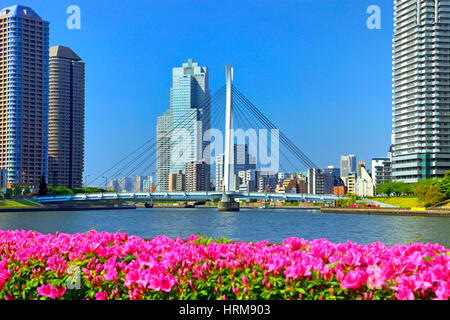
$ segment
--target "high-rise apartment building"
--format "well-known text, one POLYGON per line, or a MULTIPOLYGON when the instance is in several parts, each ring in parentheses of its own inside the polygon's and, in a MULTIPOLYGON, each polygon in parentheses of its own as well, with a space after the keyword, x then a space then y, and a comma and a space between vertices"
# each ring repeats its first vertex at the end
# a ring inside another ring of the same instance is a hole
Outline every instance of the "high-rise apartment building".
POLYGON ((82 187, 82 181, 84 166, 84 139, 85 117, 85 65, 77 54, 68 47, 60 46, 50 47, 49 62, 49 124, 48 153, 49 159, 48 180, 49 184, 59 186, 65 186, 69 188, 77 188, 82 187))
POLYGON ((398 181, 411 182, 416 182, 422 179, 443 176, 450 167, 450 11, 450 5, 449 1, 427 0, 395 0, 394 5, 393 69, 393 128, 392 141, 393 179, 398 181))
POLYGON ((316 168, 312 168, 308 169, 308 193, 311 194, 325 194, 324 175, 320 169, 316 168))
POLYGON ((195 161, 187 162, 185 166, 185 192, 204 191, 209 191, 210 187, 210 166, 204 159, 199 161, 195 161))
POLYGON ((49 24, 30 8, 24 6, 16 5, 0 10, 0 168, 7 169, 8 183, 13 185, 17 184, 28 185, 37 188, 43 175, 47 178, 48 168, 48 105, 49 93, 48 89, 49 75, 49 24))
POLYGON ((134 180, 134 192, 138 193, 143 192, 143 183, 145 179, 145 177, 137 175, 134 180))
POLYGON ((224 155, 222 154, 215 157, 215 191, 224 191, 224 155))
POLYGON ((169 191, 170 158, 170 152, 171 148, 170 137, 170 110, 167 110, 162 116, 157 117, 156 140, 156 187, 157 191, 169 191))
MULTIPOLYGON (((172 87, 170 93, 170 121, 171 131, 170 172, 175 173, 179 170, 185 171, 185 163, 193 161, 200 161, 203 157, 203 151, 207 144, 203 139, 203 135, 210 127, 210 105, 209 72, 207 67, 203 67, 189 58, 188 61, 183 63, 181 67, 173 68, 172 81, 172 87)), ((206 159, 210 163, 211 159, 206 159)))
POLYGON ((392 181, 392 164, 390 160, 390 158, 373 158, 372 161, 372 175, 373 183, 374 187, 375 187, 380 184, 387 183, 392 181))

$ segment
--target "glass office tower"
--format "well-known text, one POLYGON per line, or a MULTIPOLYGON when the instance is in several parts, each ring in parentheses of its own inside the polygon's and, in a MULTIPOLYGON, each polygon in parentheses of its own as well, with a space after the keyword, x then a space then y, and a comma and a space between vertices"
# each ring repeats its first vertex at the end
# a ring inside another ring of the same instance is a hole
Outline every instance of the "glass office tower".
POLYGON ((203 141, 203 135, 206 130, 210 129, 210 105, 209 100, 210 96, 208 68, 199 66, 199 64, 190 59, 181 65, 182 67, 173 68, 173 80, 170 97, 171 144, 170 173, 176 173, 180 170, 185 171, 185 164, 188 162, 201 160, 203 151, 207 143, 203 141))

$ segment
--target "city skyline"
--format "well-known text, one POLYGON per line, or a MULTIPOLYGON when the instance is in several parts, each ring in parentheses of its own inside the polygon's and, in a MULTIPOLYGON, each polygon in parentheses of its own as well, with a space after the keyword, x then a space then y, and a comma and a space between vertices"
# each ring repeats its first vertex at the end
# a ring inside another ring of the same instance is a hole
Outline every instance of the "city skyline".
MULTIPOLYGON (((332 164, 337 165, 342 154, 355 153, 358 158, 367 160, 385 155, 390 145, 391 76, 392 8, 392 1, 378 1, 382 11, 382 30, 369 30, 366 26, 368 2, 338 5, 330 1, 295 3, 290 2, 280 5, 265 3, 251 15, 252 27, 227 48, 207 40, 214 32, 220 40, 251 23, 223 17, 211 25, 212 31, 205 30, 202 42, 186 43, 188 36, 181 35, 174 27, 164 31, 177 37, 185 49, 181 50, 165 45, 157 53, 162 30, 148 27, 148 21, 129 20, 137 5, 158 21, 175 19, 188 4, 179 0, 171 4, 152 2, 126 5, 112 1, 102 14, 94 18, 97 4, 82 1, 78 3, 82 13, 82 25, 80 30, 68 30, 65 24, 68 16, 65 12, 66 6, 53 0, 46 6, 30 1, 23 1, 51 23, 51 45, 59 44, 70 46, 90 66, 86 76, 86 174, 93 176, 117 161, 117 148, 124 154, 155 134, 156 115, 161 115, 168 107, 167 90, 171 85, 168 70, 191 57, 210 69, 210 85, 212 92, 223 84, 223 64, 231 62, 239 73, 235 80, 265 112, 271 113, 274 104, 284 112, 273 114, 274 123, 284 127, 288 135, 322 168, 332 164), (116 10, 121 10, 125 26, 134 30, 133 36, 124 38, 127 53, 106 38, 92 50, 93 41, 108 32, 111 21, 107 21, 116 10), (325 28, 341 40, 344 32, 356 32, 357 41, 352 47, 350 42, 340 43, 342 54, 329 49, 338 43, 331 37, 329 44, 310 40, 325 28), (284 20, 291 28, 284 28, 277 39, 291 40, 280 42, 273 37, 278 30, 266 30, 267 22, 273 23, 288 11, 292 11, 284 20), (354 130, 371 128, 378 133, 377 139, 371 137, 371 129, 352 137, 348 128, 335 121, 341 117, 354 122, 354 130), (349 78, 340 71, 359 55, 365 56, 352 62, 356 68, 367 72, 352 71, 353 81, 337 81, 336 74, 341 73, 344 78, 349 78), (313 125, 306 125, 309 139, 301 139, 296 129, 296 123, 315 122, 319 113, 321 119, 313 125), (154 79, 138 82, 150 69, 159 74, 157 84, 154 79), (156 30, 150 34, 154 48, 149 48, 147 43, 139 40, 149 32, 140 30, 156 30), (332 23, 327 20, 329 15, 348 12, 349 20, 339 15, 332 23), (336 141, 329 147, 316 150, 316 143, 326 145, 329 138, 336 141), (261 75, 268 71, 278 79, 276 84, 261 75), (317 30, 311 29, 312 17, 321 18, 317 30), (359 117, 372 122, 363 126, 355 122, 359 117), (317 69, 319 60, 326 61, 336 61, 317 69), (325 98, 321 90, 331 91, 334 99, 325 98), (343 82, 353 93, 352 98, 343 91, 343 82), (118 92, 111 91, 113 83, 124 87, 118 92), (236 45, 242 45, 244 55, 235 50, 236 45), (267 31, 266 40, 259 36, 262 30, 267 31), (285 115, 288 110, 294 116, 287 121, 285 115), (232 24, 228 32, 223 23, 232 24), (114 64, 119 58, 123 61, 123 65, 114 64), (121 108, 125 110, 125 115, 115 111, 121 108), (298 50, 307 42, 306 50, 298 50), (339 128, 340 135, 332 133, 339 128), (260 23, 262 17, 270 19, 260 23), (134 49, 139 43, 141 50, 134 49), (266 55, 256 54, 262 50, 266 55), (168 15, 175 5, 176 10, 168 15), (160 12, 158 17, 154 16, 156 11, 160 12), (283 73, 289 77, 278 77, 283 73), (277 65, 276 69, 267 67, 277 65)), ((210 4, 200 10, 204 14, 221 8, 225 10, 239 9, 247 14, 250 10, 249 4, 224 4, 210 4)), ((190 32, 208 22, 197 22, 195 13, 186 23, 187 33, 197 39, 201 35, 190 32)), ((189 9, 193 12, 207 2, 202 2, 189 9)))

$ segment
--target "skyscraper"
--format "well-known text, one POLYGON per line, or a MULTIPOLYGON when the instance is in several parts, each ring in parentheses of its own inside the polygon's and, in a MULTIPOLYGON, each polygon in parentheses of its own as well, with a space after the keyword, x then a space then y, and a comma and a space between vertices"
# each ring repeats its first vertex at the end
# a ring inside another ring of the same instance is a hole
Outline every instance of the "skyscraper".
POLYGON ((18 5, 0 9, 0 152, 0 168, 7 168, 8 184, 24 184, 37 187, 43 174, 47 178, 48 162, 48 125, 49 37, 49 24, 30 8, 18 5))
MULTIPOLYGON (((202 67, 191 59, 183 63, 181 67, 173 68, 172 87, 170 93, 170 113, 171 141, 170 172, 175 173, 179 170, 185 171, 185 164, 188 162, 201 160, 203 157, 203 151, 207 144, 203 139, 203 135, 210 127, 210 106, 209 99, 210 95, 209 82, 209 73, 207 67, 202 67)), ((211 159, 206 159, 209 163, 211 159)))
POLYGON ((169 190, 170 159, 170 152, 171 148, 170 137, 170 110, 167 110, 162 116, 157 117, 156 140, 156 184, 157 191, 165 191, 169 190))
POLYGON ((392 137, 393 179, 406 182, 416 182, 422 179, 443 176, 450 167, 450 102, 449 98, 450 70, 448 66, 450 62, 450 5, 449 1, 427 0, 410 1, 406 0, 396 0, 394 8, 393 67, 393 132, 392 137))
POLYGON ((355 155, 346 155, 348 156, 342 155, 340 161, 340 171, 341 179, 345 182, 347 181, 349 172, 353 172, 356 171, 356 159, 355 155))
POLYGON ((70 188, 75 188, 82 187, 82 180, 84 165, 84 139, 85 117, 85 65, 77 54, 68 47, 60 46, 50 47, 49 80, 49 157, 49 169, 48 180, 51 185, 61 185, 70 188))

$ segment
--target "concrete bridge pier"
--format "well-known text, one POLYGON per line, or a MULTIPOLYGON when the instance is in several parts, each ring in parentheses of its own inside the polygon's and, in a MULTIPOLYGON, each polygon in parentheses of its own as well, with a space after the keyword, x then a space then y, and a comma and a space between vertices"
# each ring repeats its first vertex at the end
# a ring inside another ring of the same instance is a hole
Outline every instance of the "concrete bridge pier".
POLYGON ((218 211, 221 212, 227 212, 238 211, 240 210, 239 205, 239 203, 234 200, 233 197, 230 196, 225 193, 224 193, 221 200, 219 201, 218 206, 218 211))

